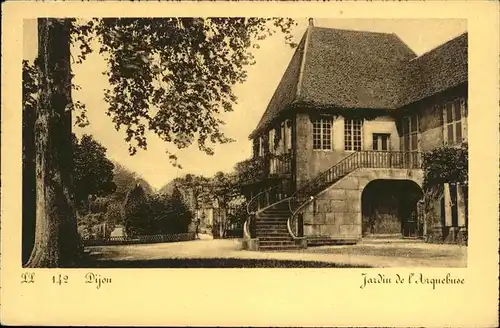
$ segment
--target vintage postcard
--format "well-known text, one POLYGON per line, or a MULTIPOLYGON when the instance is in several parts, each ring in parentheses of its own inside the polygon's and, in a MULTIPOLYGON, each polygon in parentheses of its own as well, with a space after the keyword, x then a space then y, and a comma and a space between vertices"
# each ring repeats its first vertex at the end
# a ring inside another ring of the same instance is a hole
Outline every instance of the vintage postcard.
POLYGON ((435 2, 415 3, 272 3, 179 2, 175 3, 6 3, 2 16, 2 64, 1 263, 2 323, 12 325, 94 325, 403 326, 498 327, 499 135, 499 4, 494 2, 435 2))

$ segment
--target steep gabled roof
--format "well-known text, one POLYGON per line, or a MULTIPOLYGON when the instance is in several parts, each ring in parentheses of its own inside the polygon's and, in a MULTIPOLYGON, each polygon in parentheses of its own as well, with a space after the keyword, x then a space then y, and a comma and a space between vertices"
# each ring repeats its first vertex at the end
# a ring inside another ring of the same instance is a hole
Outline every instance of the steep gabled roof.
POLYGON ((273 95, 266 109, 257 126, 256 131, 265 126, 278 115, 281 110, 285 109, 287 105, 289 105, 296 100, 296 96, 302 62, 306 40, 306 34, 304 34, 293 55, 288 66, 273 95))
POLYGON ((460 36, 418 57, 405 43, 394 34, 334 29, 309 26, 293 56, 266 110, 256 128, 249 137, 253 137, 261 131, 283 111, 293 104, 308 104, 310 108, 330 107, 352 109, 394 109, 442 91, 467 81, 467 32, 460 36))
POLYGON ((410 49, 394 34, 332 29, 313 27, 311 31, 305 59, 305 64, 299 98, 302 102, 346 108, 369 108, 390 109, 396 106, 399 87, 399 76, 398 71, 402 64, 416 57, 415 53, 410 49))

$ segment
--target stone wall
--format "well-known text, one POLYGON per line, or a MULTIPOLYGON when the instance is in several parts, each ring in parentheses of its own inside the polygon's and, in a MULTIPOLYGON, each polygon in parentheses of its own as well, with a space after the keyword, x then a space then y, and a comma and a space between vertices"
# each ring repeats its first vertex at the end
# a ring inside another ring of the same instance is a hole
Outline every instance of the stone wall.
POLYGON ((423 172, 419 170, 389 169, 358 169, 353 172, 344 178, 317 195, 309 204, 305 206, 302 213, 304 222, 304 236, 318 236, 334 238, 362 238, 362 208, 361 198, 364 187, 371 181, 379 179, 411 180, 421 187, 423 180, 423 172))

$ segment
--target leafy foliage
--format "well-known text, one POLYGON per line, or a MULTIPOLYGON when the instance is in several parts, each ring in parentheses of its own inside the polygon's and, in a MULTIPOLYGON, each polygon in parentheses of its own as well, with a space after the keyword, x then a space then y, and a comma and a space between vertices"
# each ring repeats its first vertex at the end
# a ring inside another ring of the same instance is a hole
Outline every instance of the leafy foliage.
POLYGON ((125 230, 128 236, 134 237, 134 236, 147 234, 150 229, 149 224, 149 211, 147 199, 145 192, 138 183, 128 194, 125 201, 124 208, 124 222, 125 230))
POLYGON ((141 186, 147 195, 153 195, 155 192, 152 186, 146 180, 141 177, 138 177, 135 182, 141 186))
POLYGON ((210 200, 210 193, 207 187, 209 183, 210 179, 200 175, 187 174, 183 177, 175 178, 174 180, 164 186, 160 189, 160 193, 165 194, 172 195, 176 188, 181 194, 184 201, 192 212, 193 211, 198 208, 205 202, 210 200))
POLYGON ((468 145, 465 143, 459 147, 445 146, 436 148, 429 152, 423 154, 424 186, 425 190, 446 183, 459 183, 464 186, 468 186, 468 145))
POLYGON ((90 214, 91 213, 102 213, 106 212, 110 203, 110 199, 106 197, 91 197, 89 209, 90 214))
POLYGON ((37 101, 37 97, 36 97, 38 90, 38 73, 34 64, 30 64, 27 60, 23 60, 22 63, 23 92, 23 108, 31 110, 35 110, 37 101))
POLYGON ((114 165, 113 177, 113 181, 116 186, 116 189, 112 196, 119 201, 124 201, 128 193, 132 189, 137 185, 136 181, 138 178, 136 174, 117 162, 115 162, 114 165))
POLYGON ((175 188, 172 196, 168 199, 169 203, 169 214, 170 218, 167 220, 165 228, 168 232, 173 233, 180 233, 188 231, 188 227, 191 222, 193 218, 193 214, 188 208, 184 202, 182 196, 179 189, 175 188))
POLYGON ((424 195, 423 199, 424 209, 426 213, 426 220, 429 225, 439 224, 441 218, 434 209, 437 205, 436 201, 439 201, 443 197, 444 193, 443 185, 446 183, 458 183, 463 193, 465 206, 466 221, 468 217, 468 143, 463 143, 460 147, 446 146, 436 148, 429 152, 423 154, 424 186, 424 195))
POLYGON ((248 217, 246 202, 241 202, 232 207, 228 213, 228 222, 232 224, 237 224, 242 225, 248 217))
POLYGON ((122 217, 123 209, 123 204, 111 198, 109 198, 109 199, 105 214, 106 220, 107 222, 115 224, 123 224, 123 215, 122 217))
POLYGON ((139 235, 163 234, 180 233, 187 232, 192 219, 193 215, 186 205, 179 190, 175 187, 172 195, 162 195, 158 194, 152 195, 147 195, 139 184, 134 189, 130 191, 124 206, 124 216, 125 228, 128 235, 133 237, 139 235))
POLYGON ((218 171, 210 180, 208 186, 210 194, 218 201, 219 207, 226 208, 231 200, 239 196, 239 192, 237 182, 237 178, 236 174, 228 174, 218 171))
POLYGON ((91 136, 84 134, 79 141, 75 135, 73 135, 74 178, 75 192, 75 201, 79 204, 85 203, 89 195, 100 196, 108 195, 115 191, 116 186, 113 180, 113 173, 114 165, 106 156, 106 148, 104 147, 91 136))
POLYGON ((112 196, 116 201, 124 201, 129 191, 139 184, 148 195, 154 194, 154 191, 150 184, 144 179, 118 162, 114 162, 113 179, 113 183, 116 185, 116 189, 112 196))
POLYGON ((245 184, 254 182, 259 181, 264 177, 265 171, 265 163, 264 159, 260 157, 254 158, 242 161, 236 164, 235 169, 237 175, 237 179, 240 184, 245 184))
MULTIPOLYGON (((91 46, 93 39, 99 40, 99 53, 104 54, 108 67, 106 73, 111 87, 104 94, 109 106, 107 113, 111 116, 117 130, 124 128, 130 153, 134 154, 138 148, 147 149, 146 131, 153 131, 163 140, 183 149, 196 141, 200 150, 213 155, 213 149, 210 144, 231 142, 220 129, 224 122, 218 117, 218 113, 231 111, 237 99, 233 92, 233 86, 247 79, 246 67, 255 63, 251 49, 259 47, 258 42, 279 31, 285 35, 285 42, 295 47, 290 32, 295 23, 291 18, 180 18, 114 18, 94 19, 86 22, 73 20, 72 41, 82 52, 76 57, 79 63, 94 50, 91 46)), ((176 166, 176 156, 171 153, 170 158, 176 166)))

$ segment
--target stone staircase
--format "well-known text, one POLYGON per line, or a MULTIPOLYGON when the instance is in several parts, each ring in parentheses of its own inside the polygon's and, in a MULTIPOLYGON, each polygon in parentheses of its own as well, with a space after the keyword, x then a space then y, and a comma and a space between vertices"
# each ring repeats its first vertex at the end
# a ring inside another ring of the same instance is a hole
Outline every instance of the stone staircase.
POLYGON ((344 158, 303 185, 290 196, 281 194, 277 185, 260 192, 251 199, 247 205, 247 211, 249 218, 245 223, 245 237, 244 248, 251 250, 289 250, 300 249, 310 246, 348 244, 356 244, 360 238, 351 238, 344 236, 335 237, 325 236, 303 236, 303 230, 299 234, 298 227, 304 224, 298 221, 298 214, 303 207, 309 203, 312 198, 327 188, 341 181, 356 170, 364 168, 371 168, 390 169, 394 168, 407 170, 420 168, 421 160, 421 153, 417 152, 381 151, 357 151, 344 158), (290 218, 291 235, 287 228, 287 223, 290 218))
POLYGON ((287 201, 282 203, 279 203, 271 208, 269 208, 258 214, 255 224, 256 236, 259 241, 259 250, 265 251, 278 250, 289 250, 300 249, 301 247, 295 243, 294 239, 290 235, 287 228, 287 221, 290 214, 287 201))

